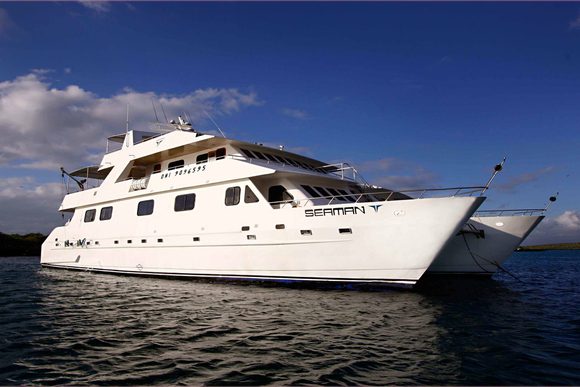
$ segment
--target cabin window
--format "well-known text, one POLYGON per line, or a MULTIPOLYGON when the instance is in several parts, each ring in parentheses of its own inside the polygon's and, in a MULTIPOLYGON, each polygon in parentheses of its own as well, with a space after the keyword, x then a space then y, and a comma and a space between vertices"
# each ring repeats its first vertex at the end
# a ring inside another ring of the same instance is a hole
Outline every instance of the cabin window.
POLYGON ((346 199, 340 195, 340 193, 336 190, 332 188, 327 188, 327 189, 335 198, 336 199, 342 201, 346 201, 346 199))
POLYGON ((344 195, 344 197, 347 201, 352 202, 354 202, 355 201, 353 197, 348 195, 348 194, 345 190, 339 189, 336 190, 342 195, 344 195))
POLYGON ((264 154, 266 158, 270 161, 276 162, 277 160, 271 155, 264 153, 266 154, 264 154))
POLYGON ((263 160, 267 160, 265 156, 261 153, 257 151, 254 151, 254 153, 259 159, 263 160))
POLYGON ((286 188, 281 185, 277 185, 269 188, 268 195, 268 201, 272 203, 272 202, 276 203, 277 202, 288 202, 293 200, 294 198, 286 189, 286 188))
POLYGON ((174 206, 174 211, 178 212, 183 211, 187 211, 192 210, 195 206, 195 199, 196 195, 192 193, 193 194, 189 194, 181 195, 176 196, 174 206))
POLYGON ((317 198, 321 196, 318 192, 317 192, 311 187, 307 185, 301 185, 302 188, 307 191, 308 194, 312 197, 317 198))
POLYGON ((226 156, 226 148, 220 148, 216 150, 216 160, 224 159, 226 156))
POLYGON ((208 160, 208 155, 206 152, 205 154, 201 154, 197 156, 196 161, 197 164, 204 163, 206 163, 208 160))
POLYGON ((95 220, 96 210, 97 209, 90 209, 85 212, 84 218, 84 222, 92 222, 95 220))
POLYGON ((245 155, 250 158, 256 158, 254 154, 250 151, 245 149, 241 149, 241 150, 244 154, 245 155))
POLYGON ((275 158, 277 162, 284 163, 283 159, 281 157, 274 155, 271 156, 275 158))
POLYGON ((239 204, 240 200, 240 195, 241 191, 240 187, 235 186, 237 187, 231 187, 227 188, 225 196, 225 204, 226 206, 230 206, 239 204))
POLYGON ((154 205, 154 200, 145 200, 147 201, 142 201, 138 203, 137 215, 140 216, 144 216, 149 215, 153 213, 154 205))
POLYGON ((153 174, 158 173, 161 171, 161 164, 155 164, 153 167, 153 174))
POLYGON ((184 167, 184 160, 179 160, 171 162, 168 165, 168 170, 172 170, 182 168, 184 167))
POLYGON ((332 196, 330 193, 323 188, 321 187, 313 187, 324 197, 328 197, 332 196))
POLYGON ((251 189, 250 187, 246 185, 245 187, 244 198, 244 202, 247 203, 254 203, 259 201, 258 197, 255 194, 251 189))
POLYGON ((109 207, 105 207, 101 208, 99 218, 100 221, 108 220, 112 218, 113 207, 111 206, 107 206, 109 207))

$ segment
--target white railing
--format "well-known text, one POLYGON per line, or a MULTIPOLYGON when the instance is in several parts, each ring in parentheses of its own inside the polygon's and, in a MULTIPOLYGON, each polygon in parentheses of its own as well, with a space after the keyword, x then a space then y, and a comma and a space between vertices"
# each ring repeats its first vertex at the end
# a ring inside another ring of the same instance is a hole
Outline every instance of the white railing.
POLYGON ((312 197, 297 199, 269 202, 269 204, 282 208, 286 206, 301 207, 321 205, 342 204, 352 203, 353 204, 368 202, 388 201, 395 200, 422 199, 431 198, 454 197, 460 196, 461 197, 479 195, 485 186, 474 186, 472 187, 463 187, 441 188, 424 189, 397 191, 377 191, 328 196, 312 197))
POLYGON ((545 207, 544 209, 521 209, 499 210, 481 210, 474 213, 473 217, 482 217, 503 216, 527 216, 538 215, 536 216, 543 215, 546 211, 545 207))

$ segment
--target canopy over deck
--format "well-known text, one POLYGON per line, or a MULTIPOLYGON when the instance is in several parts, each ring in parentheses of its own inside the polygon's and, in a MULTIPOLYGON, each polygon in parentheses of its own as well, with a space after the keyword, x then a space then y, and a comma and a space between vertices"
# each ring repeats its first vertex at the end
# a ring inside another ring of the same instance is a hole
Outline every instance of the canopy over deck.
POLYGON ((99 170, 100 166, 88 166, 76 170, 69 173, 70 176, 95 179, 100 180, 104 180, 112 169, 112 166, 108 168, 99 170))

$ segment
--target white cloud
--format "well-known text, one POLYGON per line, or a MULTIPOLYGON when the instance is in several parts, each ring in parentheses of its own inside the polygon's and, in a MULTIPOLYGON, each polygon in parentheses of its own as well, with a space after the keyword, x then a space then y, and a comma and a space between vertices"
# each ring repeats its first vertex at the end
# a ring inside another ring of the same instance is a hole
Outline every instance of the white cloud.
POLYGON ((547 217, 526 240, 522 245, 530 245, 554 243, 576 242, 580 242, 580 212, 575 210, 567 210, 555 217, 547 217))
POLYGON ((297 109, 285 108, 281 110, 282 114, 296 119, 300 119, 303 120, 309 118, 309 116, 307 112, 297 109))
POLYGON ((0 8, 0 36, 1 36, 14 26, 14 24, 9 15, 7 11, 2 8, 0 8))
POLYGON ((383 159, 365 161, 354 166, 358 171, 364 173, 366 178, 370 183, 390 189, 405 190, 432 188, 436 185, 437 176, 432 172, 414 163, 394 158, 385 158, 383 159))
POLYGON ((79 3, 85 7, 90 9, 98 13, 104 13, 109 12, 111 8, 111 4, 107 1, 103 1, 97 0, 93 1, 89 0, 80 0, 79 3))
POLYGON ((55 169, 61 165, 72 168, 93 162, 102 154, 107 136, 124 130, 127 103, 130 107, 130 127, 148 130, 154 118, 150 100, 163 104, 169 119, 186 112, 190 115, 194 125, 207 119, 204 110, 213 115, 231 114, 250 106, 255 106, 261 103, 254 92, 245 93, 233 88, 227 89, 210 88, 196 90, 184 95, 159 94, 152 92, 141 92, 130 89, 126 89, 110 97, 101 97, 76 85, 71 85, 61 88, 54 88, 45 78, 47 70, 39 70, 9 81, 0 82, 0 126, 3 137, 0 143, 0 165, 5 164, 15 167, 42 168, 55 169))
POLYGON ((521 174, 516 176, 512 176, 507 182, 501 184, 497 184, 497 189, 507 192, 513 192, 521 185, 529 183, 538 180, 542 176, 550 173, 554 171, 554 167, 549 166, 549 167, 542 168, 528 173, 521 174))
POLYGON ((39 232, 46 233, 56 226, 60 225, 64 222, 61 216, 57 211, 64 192, 61 184, 57 183, 40 183, 32 177, 26 176, 27 177, 5 178, 2 179, 2 184, 0 188, 0 232, 9 233, 20 233, 39 232))

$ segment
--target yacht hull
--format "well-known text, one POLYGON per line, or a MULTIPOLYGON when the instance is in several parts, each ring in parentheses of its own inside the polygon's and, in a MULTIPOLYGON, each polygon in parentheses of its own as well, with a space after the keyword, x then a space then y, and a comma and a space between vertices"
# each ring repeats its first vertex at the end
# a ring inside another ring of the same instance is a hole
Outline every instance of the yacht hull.
MULTIPOLYGON (((98 228, 80 221, 56 228, 42 246, 41 264, 46 267, 135 275, 215 278, 224 279, 269 281, 300 281, 381 284, 408 287, 413 286, 441 252, 448 240, 458 232, 484 199, 467 197, 440 198, 309 207, 255 208, 245 213, 232 214, 230 219, 215 213, 198 213, 192 218, 158 219, 145 225, 119 222, 98 228)), ((134 202, 126 206, 134 209, 134 202)))
POLYGON ((498 270, 498 266, 508 259, 514 251, 542 220, 545 216, 491 216, 487 217, 472 217, 468 223, 473 227, 464 227, 462 231, 450 240, 448 244, 429 268, 427 274, 474 275, 491 276, 498 270))

